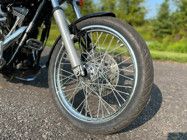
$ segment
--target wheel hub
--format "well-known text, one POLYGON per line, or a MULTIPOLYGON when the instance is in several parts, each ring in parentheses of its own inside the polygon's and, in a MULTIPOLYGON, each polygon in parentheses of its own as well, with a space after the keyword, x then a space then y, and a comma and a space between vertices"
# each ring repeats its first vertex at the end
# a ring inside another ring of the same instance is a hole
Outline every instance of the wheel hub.
POLYGON ((105 56, 100 59, 101 60, 94 61, 94 59, 92 58, 93 61, 90 61, 86 66, 87 74, 86 81, 84 80, 85 82, 90 83, 91 88, 92 88, 99 93, 102 93, 102 96, 105 96, 111 93, 111 90, 107 89, 108 88, 103 88, 104 86, 102 85, 117 85, 117 84, 119 80, 119 68, 115 59, 111 56, 103 53, 102 55, 105 56))

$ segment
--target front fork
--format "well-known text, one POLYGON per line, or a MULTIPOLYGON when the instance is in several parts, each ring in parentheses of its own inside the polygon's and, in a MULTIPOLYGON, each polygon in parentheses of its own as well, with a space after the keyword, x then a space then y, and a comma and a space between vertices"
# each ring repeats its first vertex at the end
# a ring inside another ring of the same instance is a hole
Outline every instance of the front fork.
POLYGON ((66 51, 67 51, 74 74, 78 77, 79 76, 85 76, 85 72, 75 48, 74 47, 74 46, 71 36, 66 20, 64 13, 58 1, 59 0, 51 0, 54 11, 53 15, 55 19, 57 25, 61 34, 62 39, 65 46, 66 51))

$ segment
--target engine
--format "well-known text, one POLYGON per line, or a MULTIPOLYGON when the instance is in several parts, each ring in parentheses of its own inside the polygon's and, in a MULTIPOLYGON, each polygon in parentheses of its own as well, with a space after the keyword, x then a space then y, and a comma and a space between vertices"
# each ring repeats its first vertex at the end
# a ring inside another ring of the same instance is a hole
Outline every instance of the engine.
MULTIPOLYGON (((12 39, 11 42, 4 51, 3 54, 3 58, 5 62, 9 62, 14 54, 17 50, 17 48, 21 39, 22 38, 16 38, 16 36, 18 36, 18 37, 22 35, 21 31, 24 31, 23 28, 28 26, 34 16, 35 13, 37 9, 37 1, 35 0, 30 1, 26 0, 18 0, 12 5, 11 6, 12 0, 2 1, 0 1, 1 5, 0 20, 0 41, 4 40, 5 38, 7 39, 8 37, 12 39), (15 37, 14 33, 18 33, 15 37)), ((13 62, 6 67, 5 72, 11 71, 20 71, 24 73, 25 70, 31 69, 38 69, 38 58, 39 54, 42 49, 43 45, 40 41, 37 40, 38 30, 36 29, 36 31, 32 32, 34 33, 29 35, 29 37, 16 55, 13 62)))

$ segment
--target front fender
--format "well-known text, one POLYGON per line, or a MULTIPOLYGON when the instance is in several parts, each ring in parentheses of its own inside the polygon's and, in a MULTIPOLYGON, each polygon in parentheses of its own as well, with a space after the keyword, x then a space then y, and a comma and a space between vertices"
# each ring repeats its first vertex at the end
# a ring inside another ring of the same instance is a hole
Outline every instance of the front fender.
MULTIPOLYGON (((69 27, 71 31, 72 31, 72 30, 76 25, 77 24, 85 20, 96 17, 116 17, 116 15, 114 13, 110 12, 99 12, 97 13, 89 14, 85 16, 84 16, 77 20, 72 23, 71 24, 69 27)), ((61 38, 61 36, 59 36, 56 40, 50 51, 48 60, 46 66, 49 66, 49 63, 53 52, 56 46, 60 40, 61 38)))
POLYGON ((116 15, 114 13, 110 12, 99 12, 97 13, 89 14, 85 16, 84 16, 72 23, 72 25, 75 25, 80 22, 84 20, 96 17, 107 17, 105 16, 112 17, 116 17, 116 15))

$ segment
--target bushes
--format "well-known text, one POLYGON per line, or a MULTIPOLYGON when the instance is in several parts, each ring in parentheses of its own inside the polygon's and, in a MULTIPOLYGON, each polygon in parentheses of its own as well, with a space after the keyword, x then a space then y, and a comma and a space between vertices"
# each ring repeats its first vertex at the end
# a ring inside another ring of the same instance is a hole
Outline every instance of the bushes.
POLYGON ((179 62, 186 63, 187 61, 187 54, 185 53, 180 53, 166 52, 155 51, 151 51, 152 58, 158 60, 166 60, 179 62))
POLYGON ((168 45, 170 46, 167 47, 167 51, 174 52, 183 53, 187 53, 187 39, 183 39, 179 41, 174 43, 168 45))
POLYGON ((174 42, 167 40, 166 39, 162 41, 161 42, 157 41, 148 42, 148 45, 151 50, 162 51, 172 52, 181 53, 187 53, 187 38, 184 38, 179 41, 175 42, 174 42))

